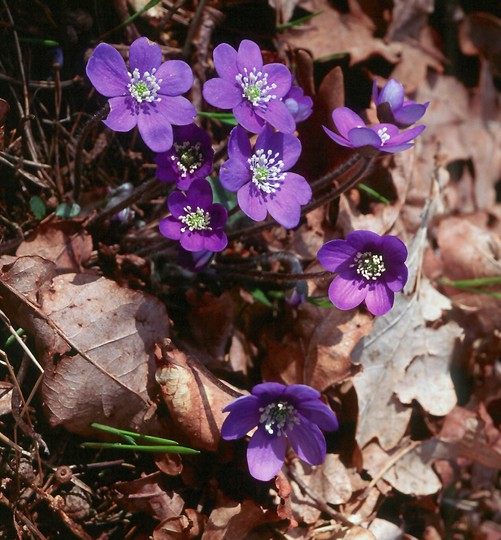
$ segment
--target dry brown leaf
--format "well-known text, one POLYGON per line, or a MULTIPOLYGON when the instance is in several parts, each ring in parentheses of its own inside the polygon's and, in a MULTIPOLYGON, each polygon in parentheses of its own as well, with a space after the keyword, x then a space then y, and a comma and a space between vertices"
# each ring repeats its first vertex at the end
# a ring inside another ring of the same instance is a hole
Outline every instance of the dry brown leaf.
MULTIPOLYGON (((501 242, 500 237, 472 224, 466 220, 454 217, 449 217, 440 223, 437 233, 437 240, 443 265, 444 276, 451 280, 459 280, 498 276, 501 275, 501 242)), ((501 299, 457 289, 446 287, 445 291, 454 303, 476 314, 486 333, 501 328, 501 299)))
POLYGON ((350 354, 360 338, 369 333, 372 326, 371 316, 355 311, 342 311, 332 308, 322 308, 303 303, 298 309, 298 316, 294 328, 279 344, 267 341, 267 350, 262 369, 264 379, 281 381, 287 384, 303 383, 322 391, 332 385, 352 377, 360 369, 350 361, 350 354))
POLYGON ((154 363, 153 348, 155 343, 165 338, 169 328, 168 318, 162 303, 144 293, 121 288, 114 282, 92 274, 65 274, 53 277, 56 265, 39 257, 21 257, 12 264, 4 266, 0 286, 0 293, 4 298, 5 312, 35 338, 38 358, 45 370, 42 386, 44 408, 52 425, 63 425, 70 431, 84 435, 97 435, 89 426, 93 421, 128 429, 138 430, 144 433, 163 433, 158 418, 154 415, 150 417, 152 399, 158 391, 154 379, 154 363))
POLYGON ((161 472, 156 472, 131 481, 114 483, 112 487, 118 495, 118 503, 131 512, 145 512, 151 515, 157 520, 162 521, 179 516, 183 509, 185 503, 181 496, 176 492, 165 488, 163 484, 163 478, 161 472))
MULTIPOLYGON (((299 460, 294 460, 293 465, 296 472, 301 478, 304 483, 323 501, 329 504, 337 505, 345 503, 350 500, 352 493, 352 488, 349 475, 345 467, 340 461, 338 456, 333 454, 327 454, 324 463, 321 465, 313 467, 299 460)), ((303 494, 297 483, 292 482, 292 509, 297 520, 303 522, 310 524, 316 522, 322 513, 307 495, 303 494)))
POLYGON ((201 540, 233 540, 240 539, 244 540, 249 532, 260 524, 270 520, 261 507, 257 505, 254 501, 247 499, 240 503, 231 500, 221 495, 215 508, 211 513, 201 540))
POLYGON ((20 244, 16 252, 17 256, 39 256, 56 263, 57 273, 73 272, 78 273, 83 271, 83 265, 89 260, 93 246, 92 237, 83 229, 81 221, 75 221, 50 222, 38 225, 30 236, 20 244))
MULTIPOLYGON (((395 394, 398 389, 402 390, 406 403, 411 395, 433 414, 446 415, 455 405, 456 397, 449 371, 449 366, 456 339, 462 335, 462 331, 456 323, 451 322, 438 328, 428 328, 421 310, 426 309, 419 296, 406 297, 402 294, 396 296, 395 305, 390 313, 377 319, 370 335, 362 339, 352 357, 363 365, 363 372, 353 380, 359 402, 360 418, 357 433, 358 444, 363 448, 372 438, 377 438, 384 449, 390 449, 396 446, 406 431, 411 412, 410 407, 405 407, 395 394), (434 380, 427 380, 428 384, 425 390, 420 380, 428 375, 424 370, 420 372, 423 365, 428 367, 433 363, 437 364, 436 371, 442 376, 436 389, 434 380), (411 386, 404 388, 404 380, 411 386), (412 368, 412 362, 417 362, 416 366, 412 368), (444 394, 436 393, 442 389, 444 394)), ((426 281, 421 281, 421 287, 430 286, 426 281)))
POLYGON ((172 416, 174 422, 187 437, 192 445, 198 448, 215 451, 220 441, 220 430, 226 415, 222 409, 241 394, 220 382, 216 377, 194 358, 186 355, 174 347, 171 342, 166 342, 163 347, 157 350, 157 361, 159 365, 156 374, 156 379, 160 387, 161 394, 172 416))
POLYGON ((364 466, 374 478, 381 478, 390 484, 396 489, 402 493, 415 496, 421 496, 435 494, 442 486, 441 481, 431 467, 432 461, 429 454, 428 441, 420 445, 410 444, 407 451, 396 450, 389 453, 383 451, 376 442, 371 443, 363 450, 364 460, 364 466), (391 467, 386 467, 395 461, 391 467), (398 456, 397 460, 394 454, 398 456))
POLYGON ((312 19, 300 27, 294 27, 282 32, 282 39, 293 48, 302 48, 310 51, 315 59, 325 56, 347 51, 350 55, 350 65, 356 64, 376 55, 381 56, 389 62, 394 64, 398 61, 401 48, 399 43, 385 43, 382 39, 374 38, 373 33, 374 29, 369 19, 365 17, 357 17, 350 13, 346 14, 341 14, 331 6, 327 0, 309 1, 304 4, 304 8, 311 12, 322 11, 322 15, 312 19))
POLYGON ((371 523, 369 527, 369 531, 375 536, 376 540, 402 540, 402 529, 393 523, 383 519, 375 518, 371 523))

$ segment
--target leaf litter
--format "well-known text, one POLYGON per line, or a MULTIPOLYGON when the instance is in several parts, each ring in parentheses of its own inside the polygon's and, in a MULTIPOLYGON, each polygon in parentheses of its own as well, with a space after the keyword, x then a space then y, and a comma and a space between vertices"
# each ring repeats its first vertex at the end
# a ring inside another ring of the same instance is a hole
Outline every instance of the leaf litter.
MULTIPOLYGON (((70 46, 60 67, 32 64, 16 86, 20 54, 40 54, 28 41, 18 50, 5 38, 11 55, 1 67, 5 103, 0 121, 0 164, 5 180, 0 189, 0 293, 2 316, 2 361, 15 366, 17 386, 6 369, 1 389, 2 451, 2 533, 15 537, 55 538, 63 530, 78 538, 262 538, 411 539, 450 538, 462 527, 472 539, 497 538, 501 535, 499 473, 501 468, 499 334, 501 310, 498 284, 470 290, 453 282, 500 276, 500 211, 499 57, 495 43, 501 27, 499 11, 459 11, 444 24, 438 3, 424 1, 389 3, 351 1, 339 4, 320 1, 270 2, 270 8, 247 11, 247 3, 185 3, 177 12, 159 5, 128 22, 116 40, 123 53, 140 31, 161 44, 164 54, 189 58, 199 80, 191 100, 202 108, 201 83, 211 76, 211 50, 235 31, 248 39, 261 40, 252 29, 254 12, 274 35, 272 62, 295 62, 297 78, 314 101, 314 114, 297 128, 304 149, 297 168, 309 181, 346 162, 350 154, 325 140, 321 125, 333 129, 329 112, 347 104, 375 123, 376 116, 367 99, 374 76, 380 85, 397 78, 418 103, 431 101, 424 120, 427 127, 413 150, 377 160, 362 181, 388 201, 383 202, 356 188, 306 214, 297 229, 288 232, 275 228, 239 237, 211 270, 199 277, 171 263, 177 256, 155 231, 166 210, 159 190, 131 198, 130 212, 111 214, 108 195, 126 181, 139 187, 152 178, 148 150, 132 137, 89 132, 83 142, 83 168, 79 172, 75 160, 82 106, 97 111, 96 98, 70 59, 76 43, 82 50, 124 21, 146 3, 65 11, 70 46), (302 462, 290 451, 275 483, 254 482, 247 472, 245 441, 221 441, 222 409, 260 380, 313 386, 339 417, 340 431, 328 434, 326 461, 314 467, 302 462), (290 253, 306 273, 320 271, 315 255, 324 242, 360 229, 401 236, 409 249, 410 280, 389 314, 375 319, 363 308, 345 312, 322 304, 331 276, 308 280, 307 295, 318 301, 294 306, 283 301, 299 279, 273 281, 272 275, 285 271, 277 254, 290 253), (171 439, 204 451, 199 456, 139 455, 83 451, 78 444, 101 435, 90 427, 92 421, 171 439), (64 219, 56 213, 82 187, 82 216, 64 219), (54 478, 53 466, 68 467, 86 495, 54 478), (321 9, 322 13, 275 34, 275 22, 291 22, 321 9), (11 326, 20 331, 25 349, 7 343, 11 326), (30 199, 39 197, 48 216, 33 215, 30 199), (224 275, 224 263, 233 265, 244 260, 243 272, 224 275), (39 441, 47 443, 53 464, 48 468, 39 441), (28 507, 16 504, 32 488, 28 507), (44 370, 30 366, 26 348, 44 370), (86 95, 69 99, 67 87, 86 95), (23 119, 12 116, 27 106, 23 119), (63 102, 69 121, 60 115, 63 102), (251 273, 249 261, 260 261, 251 273)), ((40 26, 24 3, 9 6, 18 28, 31 28, 38 40, 47 28, 64 24, 50 7, 37 14, 50 25, 40 26)), ((214 121, 209 124, 222 163, 229 131, 214 121)))

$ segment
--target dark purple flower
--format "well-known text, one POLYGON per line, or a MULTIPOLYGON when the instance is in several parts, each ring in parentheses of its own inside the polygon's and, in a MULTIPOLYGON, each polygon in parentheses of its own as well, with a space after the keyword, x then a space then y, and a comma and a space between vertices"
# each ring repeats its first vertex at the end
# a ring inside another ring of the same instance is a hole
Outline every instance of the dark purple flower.
POLYGON ((308 386, 299 384, 287 386, 277 383, 263 383, 255 386, 250 395, 240 397, 224 408, 222 412, 230 412, 229 416, 224 421, 221 432, 222 438, 226 440, 233 440, 244 437, 252 428, 257 427, 249 442, 247 453, 247 458, 250 474, 258 480, 268 481, 278 473, 284 461, 287 442, 287 438, 300 459, 312 465, 319 465, 325 460, 326 445, 324 436, 320 430, 331 431, 338 429, 338 422, 335 414, 320 399, 320 393, 308 386))
POLYGON ((295 121, 282 99, 289 92, 291 85, 291 73, 285 65, 277 63, 273 63, 263 66, 263 60, 258 44, 248 40, 243 40, 240 44, 238 51, 226 43, 221 44, 214 49, 213 55, 215 68, 219 76, 206 82, 203 88, 203 96, 210 105, 223 109, 232 109, 234 115, 239 124, 249 131, 255 133, 260 133, 267 121, 279 131, 286 133, 292 133, 295 129, 295 121))
POLYGON ((340 309, 345 310, 352 309, 365 300, 368 310, 375 315, 384 315, 392 308, 394 300, 394 293, 402 290, 407 280, 408 272, 405 262, 407 255, 407 250, 403 242, 397 237, 388 235, 382 236, 370 231, 358 230, 348 234, 345 240, 337 240, 329 241, 321 247, 318 253, 318 261, 328 270, 338 274, 331 283, 329 289, 329 297, 332 303, 340 309))
POLYGON ((207 250, 202 250, 194 252, 190 251, 187 251, 180 246, 178 248, 178 261, 179 265, 186 269, 196 273, 200 272, 206 269, 210 264, 214 256, 214 252, 207 250))
POLYGON ((188 91, 193 83, 193 74, 188 64, 179 60, 173 60, 162 63, 162 53, 159 46, 143 37, 134 41, 130 47, 129 58, 130 72, 119 52, 108 44, 102 43, 97 46, 87 65, 86 71, 90 80, 98 92, 108 98, 111 110, 104 123, 112 130, 122 132, 130 131, 137 125, 142 138, 148 147, 157 152, 164 152, 172 146, 173 138, 172 125, 182 125, 191 124, 196 113, 194 106, 185 98, 180 95, 188 91))
POLYGON ((355 148, 363 155, 370 157, 377 155, 381 152, 388 153, 392 153, 408 149, 413 146, 412 140, 418 136, 426 127, 421 125, 402 132, 393 124, 385 123, 367 127, 361 117, 347 107, 339 107, 333 111, 332 118, 337 129, 340 135, 333 132, 324 126, 323 128, 330 138, 339 144, 346 147, 355 148))
POLYGON ((168 199, 168 205, 171 215, 160 222, 160 232, 168 238, 180 241, 181 247, 188 251, 195 252, 205 250, 215 252, 221 251, 227 246, 227 238, 223 228, 227 220, 227 212, 223 205, 212 202, 212 189, 209 182, 203 179, 198 179, 193 181, 186 194, 179 191, 172 192, 168 199))
POLYGON ((237 199, 240 207, 245 214, 255 221, 263 221, 269 213, 275 220, 286 228, 294 228, 300 221, 300 206, 309 202, 312 195, 311 187, 301 175, 287 171, 296 163, 301 151, 301 142, 293 135, 276 132, 267 124, 258 137, 253 150, 246 132, 239 125, 231 131, 228 147, 229 160, 222 165, 220 172, 220 180, 223 187, 230 191, 237 192, 237 199))
POLYGON ((173 128, 174 136, 174 141, 172 146, 168 151, 156 155, 154 161, 158 165, 156 175, 159 180, 167 182, 176 182, 179 189, 184 190, 188 189, 194 179, 200 178, 204 178, 211 173, 214 154, 211 144, 211 139, 205 131, 194 124, 183 126, 177 126, 173 128))
POLYGON ((429 103, 422 104, 418 104, 411 100, 405 100, 404 90, 403 85, 394 79, 390 79, 385 85, 379 93, 378 91, 376 78, 373 83, 372 98, 376 106, 379 121, 397 125, 397 127, 404 128, 409 126, 420 120, 425 113, 429 103))
POLYGON ((283 98, 284 102, 291 113, 296 123, 306 120, 312 113, 313 101, 311 97, 304 95, 303 89, 299 86, 293 85, 287 95, 283 98))

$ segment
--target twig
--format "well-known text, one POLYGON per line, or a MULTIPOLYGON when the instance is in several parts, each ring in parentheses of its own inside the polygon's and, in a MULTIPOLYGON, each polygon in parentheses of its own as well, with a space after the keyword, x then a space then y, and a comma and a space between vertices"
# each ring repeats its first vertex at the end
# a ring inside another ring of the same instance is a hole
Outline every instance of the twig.
POLYGON ((207 0, 200 0, 197 10, 192 20, 186 36, 185 43, 183 49, 183 57, 188 58, 189 56, 190 48, 192 44, 194 36, 204 9, 207 3, 207 0))
POLYGON ((320 496, 306 485, 302 478, 290 467, 287 467, 287 475, 298 484, 302 491, 314 501, 319 509, 328 515, 333 519, 349 527, 353 527, 354 525, 346 516, 330 507, 326 502, 322 500, 320 496))
POLYGON ((75 152, 74 173, 74 177, 73 198, 74 202, 78 202, 81 188, 81 178, 83 162, 83 157, 84 145, 89 134, 93 127, 109 113, 109 104, 107 103, 104 107, 88 120, 82 129, 78 139, 75 152))

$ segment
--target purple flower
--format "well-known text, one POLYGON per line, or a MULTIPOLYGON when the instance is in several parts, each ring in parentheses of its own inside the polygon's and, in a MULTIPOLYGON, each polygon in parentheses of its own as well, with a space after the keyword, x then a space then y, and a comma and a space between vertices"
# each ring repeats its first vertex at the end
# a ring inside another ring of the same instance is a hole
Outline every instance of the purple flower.
POLYGON ((247 458, 250 474, 258 480, 268 481, 278 473, 284 461, 286 448, 286 437, 299 458, 311 465, 319 465, 325 460, 326 445, 324 436, 320 430, 331 431, 338 429, 338 422, 336 416, 320 399, 320 393, 308 386, 299 384, 287 386, 277 383, 263 383, 255 386, 250 395, 240 397, 224 408, 222 412, 230 412, 229 416, 224 421, 221 432, 222 438, 226 440, 233 440, 244 437, 252 428, 257 427, 249 442, 247 453, 247 458))
POLYGON ((425 128, 425 126, 418 126, 402 132, 394 125, 389 123, 378 124, 370 127, 366 127, 365 123, 360 116, 348 108, 344 107, 339 107, 333 111, 332 118, 337 129, 340 135, 333 132, 324 126, 323 128, 330 138, 342 146, 358 149, 359 153, 368 157, 373 157, 381 152, 392 153, 408 149, 413 146, 412 140, 418 136, 425 128))
POLYGON ((156 152, 164 152, 172 146, 173 138, 172 125, 180 125, 191 124, 196 113, 194 106, 185 98, 180 95, 188 91, 193 83, 193 74, 190 67, 183 61, 173 60, 162 63, 162 52, 157 44, 149 42, 147 38, 143 37, 134 41, 130 47, 129 59, 130 71, 128 71, 124 61, 119 52, 108 44, 102 43, 97 46, 87 65, 86 72, 93 85, 99 93, 109 98, 111 110, 104 123, 113 131, 128 132, 137 125, 142 138, 148 147, 156 152))
POLYGON ((248 40, 243 40, 240 45, 238 51, 226 43, 221 44, 214 49, 213 55, 215 68, 219 76, 206 82, 203 88, 203 96, 210 105, 223 109, 232 109, 234 115, 239 124, 249 131, 255 133, 260 133, 267 121, 279 131, 286 133, 292 133, 295 129, 295 120, 282 99, 290 90, 292 77, 288 68, 284 64, 274 63, 263 66, 263 60, 258 44, 248 40))
POLYGON ((302 87, 294 85, 283 99, 284 102, 291 113, 296 123, 306 120, 312 113, 313 100, 310 96, 305 96, 302 87))
POLYGON ((188 189, 194 179, 200 178, 204 178, 211 173, 214 154, 211 144, 210 138, 206 132, 194 124, 185 126, 173 127, 174 137, 173 145, 168 151, 156 155, 154 161, 158 166, 156 175, 159 180, 166 182, 176 182, 179 189, 184 190, 188 189))
POLYGON ((229 160, 222 165, 220 172, 220 180, 223 187, 228 190, 237 192, 237 199, 240 207, 245 214, 255 221, 263 221, 269 212, 273 218, 287 229, 295 227, 300 221, 300 206, 309 202, 312 195, 311 187, 301 175, 287 171, 296 163, 301 151, 301 142, 293 135, 276 132, 268 124, 258 136, 253 150, 246 132, 239 125, 231 131, 228 147, 229 160))
POLYGON ((206 269, 210 264, 214 255, 213 251, 204 250, 196 251, 197 252, 187 251, 180 246, 178 248, 178 262, 180 266, 192 272, 197 273, 206 269))
POLYGON ((220 204, 212 202, 212 190, 209 182, 203 179, 195 179, 185 194, 177 190, 168 197, 168 207, 171 215, 160 222, 160 232, 168 238, 180 241, 181 247, 190 252, 196 252, 204 250, 215 252, 221 251, 227 246, 227 238, 223 228, 227 220, 227 210, 220 204))
POLYGON ((382 236, 370 231, 358 230, 348 234, 345 240, 337 240, 329 241, 321 247, 318 253, 318 261, 329 271, 338 273, 330 285, 328 293, 331 301, 335 306, 342 310, 352 309, 365 300, 368 310, 375 315, 384 315, 392 308, 394 300, 394 293, 402 290, 407 280, 408 270, 404 263, 407 257, 407 250, 403 242, 397 237, 388 235, 382 236))
POLYGON ((377 82, 376 78, 373 83, 372 98, 376 106, 378 118, 381 122, 394 124, 401 128, 407 127, 418 121, 425 113, 429 103, 422 104, 418 104, 411 100, 405 100, 403 85, 394 79, 390 79, 378 94, 377 82))

